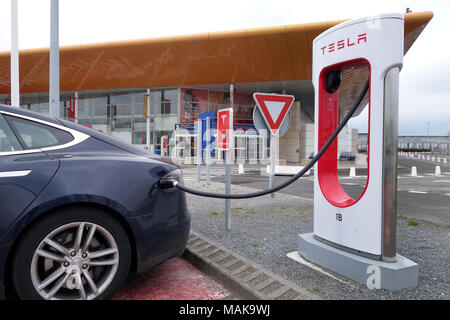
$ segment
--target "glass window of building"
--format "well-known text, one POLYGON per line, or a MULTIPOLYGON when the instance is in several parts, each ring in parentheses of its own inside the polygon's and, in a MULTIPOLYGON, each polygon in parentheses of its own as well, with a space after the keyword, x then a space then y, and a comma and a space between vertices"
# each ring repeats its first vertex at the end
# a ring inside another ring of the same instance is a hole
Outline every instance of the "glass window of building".
POLYGON ((108 97, 106 96, 99 96, 97 97, 93 97, 92 99, 92 103, 94 110, 94 117, 99 118, 97 117, 102 117, 106 120, 108 113, 108 97))
POLYGON ((147 108, 146 104, 144 107, 145 100, 144 102, 144 96, 147 94, 146 90, 142 90, 140 91, 136 91, 132 93, 134 101, 134 112, 135 118, 144 117, 144 108, 147 108))
POLYGON ((79 95, 78 106, 78 116, 79 120, 87 120, 89 123, 92 119, 92 102, 90 97, 86 95, 82 94, 79 95))

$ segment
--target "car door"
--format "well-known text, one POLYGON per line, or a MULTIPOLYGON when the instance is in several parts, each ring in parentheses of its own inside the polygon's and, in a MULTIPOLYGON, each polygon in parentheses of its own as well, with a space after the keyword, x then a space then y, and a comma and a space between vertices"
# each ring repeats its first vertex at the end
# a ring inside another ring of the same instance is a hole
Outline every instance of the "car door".
POLYGON ((54 146, 61 142, 60 132, 55 132, 49 127, 33 121, 0 113, 0 236, 25 209, 26 209, 45 187, 55 174, 59 166, 59 160, 50 158, 41 148, 47 145, 54 146))

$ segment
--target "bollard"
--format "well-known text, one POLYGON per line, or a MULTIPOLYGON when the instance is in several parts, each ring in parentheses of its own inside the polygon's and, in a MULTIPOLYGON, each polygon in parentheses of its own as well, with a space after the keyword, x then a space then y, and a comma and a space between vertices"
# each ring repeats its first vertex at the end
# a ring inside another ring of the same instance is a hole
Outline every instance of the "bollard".
POLYGON ((435 159, 435 158, 434 155, 431 159, 431 161, 433 161, 434 163, 435 159))
POLYGON ((447 159, 445 157, 443 160, 444 165, 445 164, 447 164, 447 159))
POLYGON ((428 154, 427 159, 428 160, 430 160, 430 156, 428 154))
POLYGON ((440 166, 436 166, 435 169, 435 174, 436 176, 440 176, 441 175, 441 171, 440 166))
POLYGON ((244 169, 243 164, 239 164, 238 173, 239 174, 244 174, 244 169))
POLYGON ((411 176, 412 176, 416 177, 417 175, 417 169, 414 165, 411 169, 411 176))
POLYGON ((440 157, 438 157, 437 160, 438 163, 442 162, 441 161, 440 157))
POLYGON ((356 172, 355 167, 351 167, 350 170, 349 177, 356 177, 356 172))

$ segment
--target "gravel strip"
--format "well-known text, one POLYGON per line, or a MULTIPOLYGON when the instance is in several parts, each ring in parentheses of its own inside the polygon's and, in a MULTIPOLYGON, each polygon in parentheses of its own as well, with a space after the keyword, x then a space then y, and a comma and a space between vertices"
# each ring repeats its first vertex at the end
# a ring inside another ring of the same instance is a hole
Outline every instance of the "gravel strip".
MULTIPOLYGON (((313 232, 313 200, 284 194, 278 193, 273 200, 269 195, 252 199, 232 200, 231 231, 227 234, 224 230, 224 200, 187 195, 189 208, 192 218, 192 229, 207 238, 263 266, 282 277, 325 299, 450 299, 450 226, 445 226, 419 220, 415 221, 400 217, 398 218, 397 241, 397 252, 419 264, 419 287, 412 289, 406 289, 394 292, 382 289, 378 290, 370 290, 365 286, 346 279, 352 286, 343 283, 288 258, 286 254, 297 250, 297 234, 313 232)), ((186 185, 198 189, 213 192, 224 192, 224 184, 213 182, 209 185, 204 182, 186 181, 186 185)), ((244 193, 257 190, 232 184, 232 193, 244 193)))

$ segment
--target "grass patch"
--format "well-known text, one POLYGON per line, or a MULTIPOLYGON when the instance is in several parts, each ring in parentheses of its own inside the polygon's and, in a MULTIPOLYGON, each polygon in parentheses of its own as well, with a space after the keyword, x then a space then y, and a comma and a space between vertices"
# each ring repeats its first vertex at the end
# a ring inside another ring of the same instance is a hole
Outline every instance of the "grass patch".
POLYGON ((318 289, 316 288, 312 289, 309 288, 305 289, 309 292, 314 294, 322 292, 318 289))
POLYGON ((222 213, 219 211, 214 211, 209 214, 213 215, 219 215, 222 213))
POLYGON ((252 246, 256 248, 259 247, 259 244, 254 243, 250 245, 252 245, 252 246))
POLYGON ((450 229, 450 225, 446 225, 445 228, 450 229))
POLYGON ((418 226, 419 224, 419 222, 413 218, 412 218, 408 220, 408 225, 413 226, 418 226))

